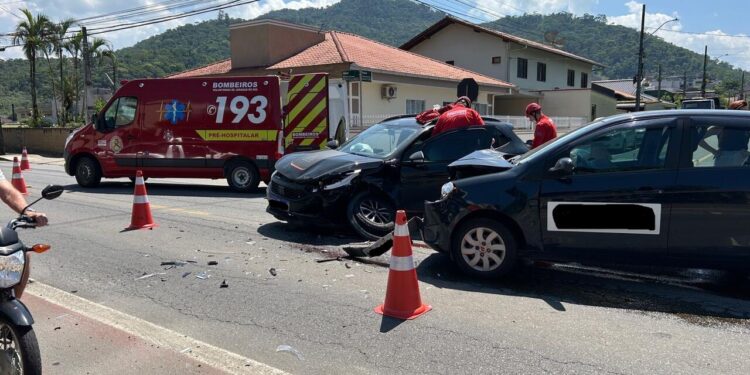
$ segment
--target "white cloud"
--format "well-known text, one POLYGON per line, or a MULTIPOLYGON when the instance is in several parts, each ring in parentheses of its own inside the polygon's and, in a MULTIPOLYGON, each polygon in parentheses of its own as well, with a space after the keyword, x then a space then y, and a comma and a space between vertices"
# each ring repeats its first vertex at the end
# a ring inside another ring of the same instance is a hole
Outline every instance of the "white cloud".
MULTIPOLYGON (((666 41, 693 51, 702 54, 705 46, 709 46, 708 52, 710 57, 719 59, 746 70, 750 70, 750 37, 733 37, 720 30, 703 30, 698 34, 681 33, 683 26, 680 21, 667 23, 655 34, 666 41)), ((608 23, 620 25, 640 30, 642 3, 631 1, 625 4, 629 13, 621 16, 608 16, 608 23)), ((657 13, 650 13, 646 11, 646 32, 653 32, 663 23, 680 16, 675 12, 671 14, 657 13)))
MULTIPOLYGON (((21 16, 19 8, 29 8, 34 14, 41 13, 46 14, 54 21, 60 21, 67 18, 81 19, 121 10, 133 8, 157 3, 157 0, 132 0, 127 2, 98 0, 54 0, 14 1, 9 2, 0 2, 0 34, 12 32, 19 19, 8 12, 5 8, 21 16)), ((147 38, 173 28, 186 24, 214 18, 218 12, 210 12, 203 14, 146 26, 96 35, 110 41, 115 49, 127 47, 147 38)), ((258 2, 226 9, 225 11, 232 17, 248 19, 254 18, 271 11, 285 8, 298 9, 309 7, 326 7, 336 3, 341 0, 262 0, 258 2)), ((207 1, 192 8, 166 9, 162 6, 158 8, 160 12, 142 16, 139 20, 179 14, 191 9, 204 8, 219 2, 207 1)), ((4 52, 0 52, 0 58, 19 58, 24 56, 20 48, 9 48, 4 52)), ((123 19, 108 23, 87 25, 91 33, 105 31, 95 29, 124 23, 123 19)), ((9 45, 12 40, 8 37, 0 37, 0 45, 9 45)))
POLYGON ((589 12, 594 4, 598 3, 598 0, 537 0, 532 2, 523 0, 469 0, 464 2, 474 4, 474 8, 465 13, 475 17, 469 21, 479 21, 475 18, 488 21, 494 20, 503 16, 512 16, 521 15, 525 13, 533 13, 546 14, 558 12, 567 12, 575 14, 583 14, 589 12))

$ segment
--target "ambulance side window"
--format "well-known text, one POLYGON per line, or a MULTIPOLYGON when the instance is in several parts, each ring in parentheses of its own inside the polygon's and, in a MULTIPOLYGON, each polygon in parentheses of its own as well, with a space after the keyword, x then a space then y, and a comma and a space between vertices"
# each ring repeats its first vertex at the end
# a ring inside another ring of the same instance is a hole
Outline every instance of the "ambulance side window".
POLYGON ((137 106, 137 98, 133 97, 120 97, 106 110, 104 117, 104 129, 113 129, 131 124, 135 118, 137 106))

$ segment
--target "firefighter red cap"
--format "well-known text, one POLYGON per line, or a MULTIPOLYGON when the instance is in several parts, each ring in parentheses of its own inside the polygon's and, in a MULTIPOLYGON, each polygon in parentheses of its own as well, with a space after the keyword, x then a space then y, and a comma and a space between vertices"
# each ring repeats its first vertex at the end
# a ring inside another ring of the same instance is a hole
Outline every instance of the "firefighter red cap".
POLYGON ((541 106, 537 103, 531 103, 526 107, 525 111, 525 115, 527 116, 531 116, 534 113, 542 110, 541 106))
POLYGON ((458 98, 454 104, 458 104, 459 102, 464 101, 465 102, 467 107, 472 105, 472 101, 469 97, 465 96, 462 96, 458 98))
POLYGON ((735 110, 737 109, 741 109, 747 106, 748 104, 746 100, 738 100, 729 104, 728 108, 731 109, 735 110))

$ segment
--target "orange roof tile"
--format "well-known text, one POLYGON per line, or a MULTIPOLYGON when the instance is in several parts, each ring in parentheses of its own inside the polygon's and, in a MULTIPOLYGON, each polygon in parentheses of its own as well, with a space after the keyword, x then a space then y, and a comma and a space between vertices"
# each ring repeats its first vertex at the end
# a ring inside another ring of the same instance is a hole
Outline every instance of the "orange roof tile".
POLYGON ((167 78, 184 78, 202 76, 219 74, 228 73, 231 69, 231 59, 227 59, 216 63, 211 64, 201 67, 192 69, 177 73, 167 76, 167 78))
MULTIPOLYGON (((359 68, 398 75, 453 81, 457 82, 465 78, 474 78, 479 84, 507 88, 512 88, 512 84, 420 55, 349 33, 331 31, 326 33, 324 41, 308 48, 293 56, 268 67, 267 70, 275 70, 311 66, 347 63, 355 64, 359 68)), ((231 60, 225 60, 215 64, 183 72, 168 77, 179 78, 226 73, 231 71, 231 60)))

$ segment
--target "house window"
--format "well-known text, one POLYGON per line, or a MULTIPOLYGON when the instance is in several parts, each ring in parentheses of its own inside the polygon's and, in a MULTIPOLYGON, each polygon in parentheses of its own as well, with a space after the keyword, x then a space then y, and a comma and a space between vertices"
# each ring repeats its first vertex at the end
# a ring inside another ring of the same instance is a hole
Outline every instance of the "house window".
POLYGON ((476 110, 481 116, 489 115, 488 110, 488 105, 486 104, 478 103, 474 103, 472 106, 474 110, 476 110))
POLYGON ((492 60, 492 64, 501 64, 502 58, 501 60, 501 56, 493 56, 491 62, 492 60))
POLYGON ((567 81, 567 85, 573 87, 571 86, 575 86, 575 71, 573 70, 568 70, 567 81))
POLYGON ((455 65, 455 61, 453 60, 448 60, 446 61, 445 62, 445 63, 451 65, 455 65))
POLYGON ((581 73, 581 88, 587 88, 588 86, 588 77, 587 73, 581 73))
POLYGON ((424 111, 425 107, 425 100, 417 100, 407 99, 406 102, 406 114, 418 114, 424 111))
POLYGON ((537 62, 537 81, 544 82, 546 81, 546 64, 544 63, 539 62, 538 64, 537 62))
POLYGON ((523 58, 518 58, 517 71, 517 77, 520 78, 527 78, 527 76, 528 60, 523 58))

